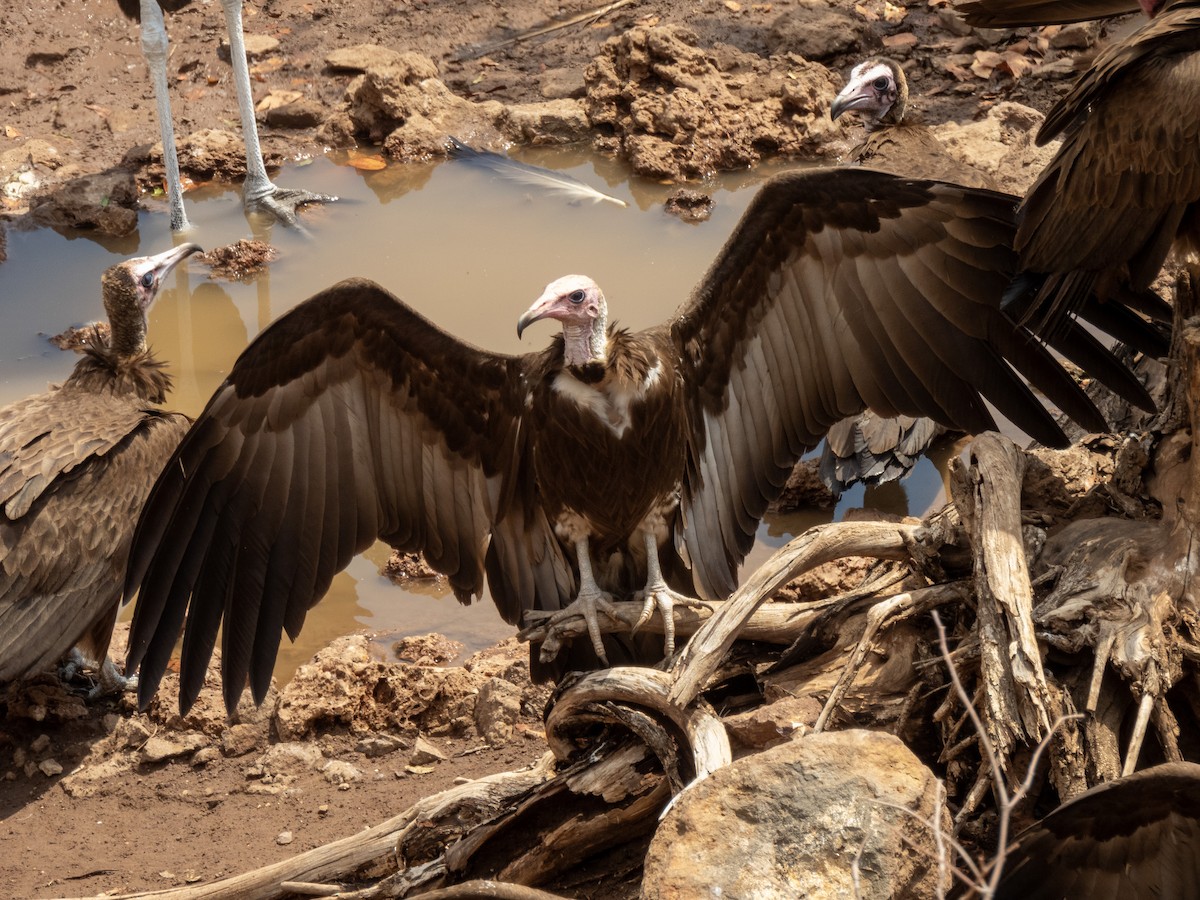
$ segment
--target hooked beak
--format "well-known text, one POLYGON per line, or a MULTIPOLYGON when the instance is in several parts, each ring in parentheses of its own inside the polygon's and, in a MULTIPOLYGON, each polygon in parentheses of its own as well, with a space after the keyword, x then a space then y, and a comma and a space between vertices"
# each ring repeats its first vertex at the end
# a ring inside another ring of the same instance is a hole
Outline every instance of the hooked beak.
POLYGON ((558 299, 557 295, 548 293, 538 298, 525 313, 520 316, 517 325, 517 334, 519 339, 527 327, 534 322, 554 315, 555 305, 558 299))
POLYGON ((196 243, 186 242, 168 251, 149 257, 153 262, 153 266, 160 280, 164 277, 176 266, 190 255, 204 252, 202 247, 196 243))
POLYGON ((835 121, 844 113, 862 106, 871 101, 871 96, 859 87, 851 86, 844 89, 835 99, 830 107, 831 120, 835 121))
POLYGON ((517 323, 517 332, 518 338, 521 338, 526 327, 537 320, 544 318, 546 314, 532 308, 521 315, 517 323))

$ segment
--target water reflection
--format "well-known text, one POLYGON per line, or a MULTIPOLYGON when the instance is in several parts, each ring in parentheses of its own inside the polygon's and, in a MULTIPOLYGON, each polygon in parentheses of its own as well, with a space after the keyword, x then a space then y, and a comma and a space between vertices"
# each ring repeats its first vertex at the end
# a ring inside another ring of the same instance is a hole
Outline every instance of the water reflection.
MULTIPOLYGON (((246 219, 236 189, 212 184, 187 195, 188 211, 194 226, 186 238, 214 248, 251 235, 269 240, 280 252, 267 273, 245 281, 216 280, 194 259, 180 267, 150 314, 150 341, 176 379, 169 407, 197 415, 245 345, 271 321, 308 296, 344 277, 359 276, 375 279, 445 329, 476 345, 513 354, 542 348, 553 329, 531 329, 522 343, 515 335, 515 320, 550 280, 571 271, 591 275, 604 287, 615 319, 636 330, 662 321, 685 299, 734 226, 768 169, 725 176, 708 185, 716 202, 711 220, 695 226, 663 213, 660 205, 673 187, 630 178, 618 163, 579 151, 541 149, 521 154, 524 161, 561 169, 631 203, 627 209, 608 204, 570 205, 455 163, 391 166, 379 171, 358 171, 340 154, 281 172, 277 183, 338 195, 342 202, 305 211, 306 233, 246 219)), ((105 267, 126 256, 161 251, 171 244, 166 212, 152 201, 134 237, 113 241, 43 230, 9 232, 8 261, 0 266, 0 402, 11 402, 66 376, 75 358, 52 347, 45 339, 66 327, 102 317, 98 278, 105 267)), ((298 644, 282 646, 277 673, 284 677, 332 638, 363 627, 398 634, 439 630, 477 650, 510 633, 488 600, 465 610, 449 595, 420 589, 401 591, 377 573, 389 550, 378 544, 338 576, 328 597, 311 611, 298 644)), ((775 518, 765 523, 749 565, 756 565, 793 534, 835 515, 829 512, 775 518)), ((925 461, 898 491, 896 502, 918 515, 940 500, 941 475, 925 461)), ((838 510, 864 503, 860 487, 846 494, 838 510)))

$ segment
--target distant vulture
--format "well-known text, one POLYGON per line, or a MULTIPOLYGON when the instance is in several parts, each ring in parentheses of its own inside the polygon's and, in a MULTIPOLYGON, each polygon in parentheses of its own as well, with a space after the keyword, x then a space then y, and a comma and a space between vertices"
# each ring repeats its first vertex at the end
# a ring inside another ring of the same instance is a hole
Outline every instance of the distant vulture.
MULTIPOLYGON (((1044 345, 1000 310, 1001 297, 1015 272, 1013 200, 1000 194, 854 168, 790 172, 766 182, 691 297, 662 325, 635 333, 609 327, 607 300, 593 280, 576 274, 554 281, 518 321, 519 333, 539 319, 558 319, 563 331, 543 350, 513 357, 465 345, 368 280, 346 280, 305 301, 264 330, 240 357, 158 480, 140 520, 126 583, 127 597, 139 591, 127 667, 141 666, 140 701, 150 702, 184 626, 179 704, 188 709, 199 690, 221 624, 224 701, 233 710, 248 678, 256 701, 267 691, 282 629, 294 638, 337 572, 378 537, 400 550, 421 551, 465 603, 487 583, 503 617, 515 623, 526 609, 596 612, 607 592, 620 598, 644 590, 669 623, 675 593, 727 597, 769 502, 779 494, 795 462, 834 423, 869 406, 885 415, 927 415, 971 433, 996 427, 985 400, 1045 444, 1066 443, 1054 419, 1017 372, 1087 429, 1107 427, 1096 409, 1044 345)), ((1052 333, 1054 346, 1133 402, 1150 407, 1145 391, 1088 331, 1069 318, 1052 333)))
POLYGON ((1178 0, 1126 38, 1107 47, 1049 113, 1036 138, 1041 145, 1062 134, 1063 145, 1021 203, 1016 244, 1023 273, 1011 295, 1033 295, 1035 308, 1053 314, 1076 307, 1091 295, 1134 307, 1156 316, 1170 315, 1158 298, 1148 290, 1173 246, 1194 253, 1200 244, 1200 118, 1197 114, 1200 74, 1200 0, 1178 0))
POLYGON ((995 183, 987 174, 951 155, 928 126, 909 115, 909 88, 904 70, 896 61, 885 57, 874 57, 858 64, 852 70, 846 85, 831 104, 830 115, 835 120, 849 112, 858 113, 866 131, 865 139, 851 152, 850 161, 907 177, 941 180, 974 187, 995 188, 995 183))
POLYGON ((187 417, 160 409, 171 380, 146 345, 146 314, 168 273, 183 259, 201 248, 191 243, 157 255, 129 260, 109 268, 103 275, 103 298, 112 333, 107 342, 94 330, 70 376, 61 386, 0 409, 0 684, 22 679, 62 660, 76 645, 84 659, 102 670, 98 692, 110 692, 125 683, 106 654, 120 603, 122 582, 136 519, 157 475, 189 427, 187 417))
POLYGON ((1098 786, 1073 799, 1018 836, 1009 851, 994 898, 998 900, 1062 900, 1067 897, 1091 900, 1139 900, 1143 898, 1200 899, 1200 766, 1183 762, 1160 765, 1098 786))
MULTIPOLYGON (((221 0, 226 21, 234 80, 247 156, 247 173, 243 186, 243 200, 247 209, 268 212, 287 225, 297 223, 296 210, 306 204, 331 201, 337 198, 296 189, 281 189, 271 182, 266 172, 259 141, 248 65, 244 46, 242 20, 243 0, 221 0)), ((171 230, 178 231, 190 227, 184 209, 168 87, 167 69, 168 41, 163 12, 174 12, 188 5, 192 0, 117 0, 122 12, 128 17, 140 22, 142 46, 154 85, 167 179, 171 230)))
POLYGON ((1152 18, 1163 5, 1162 0, 972 0, 955 7, 968 24, 977 27, 989 27, 996 28, 1066 24, 1128 14, 1142 10, 1152 18))

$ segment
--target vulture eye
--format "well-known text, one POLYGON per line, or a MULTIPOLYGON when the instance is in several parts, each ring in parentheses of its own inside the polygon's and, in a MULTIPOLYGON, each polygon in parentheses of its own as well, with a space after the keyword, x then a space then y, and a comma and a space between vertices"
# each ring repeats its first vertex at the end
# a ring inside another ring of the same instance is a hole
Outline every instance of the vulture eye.
POLYGON ((882 76, 874 80, 873 86, 876 90, 883 91, 889 87, 889 81, 886 76, 882 76))
POLYGON ((152 269, 143 274, 140 280, 140 283, 143 288, 151 288, 154 283, 154 273, 152 269))
POLYGON ((574 304, 578 304, 584 301, 585 293, 583 290, 575 290, 568 295, 568 299, 574 304))

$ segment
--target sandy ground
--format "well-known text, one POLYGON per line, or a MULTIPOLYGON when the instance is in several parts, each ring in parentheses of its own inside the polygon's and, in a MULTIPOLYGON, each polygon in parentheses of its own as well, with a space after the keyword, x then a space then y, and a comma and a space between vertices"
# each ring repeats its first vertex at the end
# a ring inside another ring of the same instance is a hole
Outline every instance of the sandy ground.
MULTIPOLYGON (((325 758, 353 761, 365 777, 352 784, 337 784, 317 770, 301 771, 281 791, 251 791, 253 755, 214 754, 202 766, 178 761, 142 764, 91 793, 68 794, 59 781, 97 744, 108 740, 132 752, 152 736, 120 736, 133 704, 126 698, 92 704, 81 718, 0 721, 0 894, 11 897, 82 896, 107 891, 158 889, 245 871, 376 824, 458 779, 525 766, 545 752, 536 716, 525 716, 525 728, 508 741, 486 746, 473 734, 435 736, 448 760, 409 772, 407 750, 372 758, 358 748, 361 736, 342 729, 316 740, 325 758)), ((434 59, 446 84, 462 96, 517 101, 542 100, 547 73, 579 73, 606 39, 638 23, 679 22, 698 32, 702 46, 724 41, 748 52, 765 53, 771 25, 793 2, 635 2, 597 20, 554 31, 540 40, 459 58, 465 49, 485 47, 517 31, 589 9, 589 3, 530 0, 500 3, 463 0, 356 0, 337 4, 313 0, 266 0, 246 6, 246 31, 279 38, 281 51, 254 65, 255 91, 296 90, 329 110, 338 104, 351 75, 327 70, 322 61, 328 50, 367 42, 422 52, 434 59)), ((0 28, 9 50, 0 56, 0 154, 41 138, 57 147, 60 178, 117 167, 130 151, 157 141, 154 104, 134 25, 120 18, 114 0, 59 0, 53 3, 0 3, 0 28)), ((1000 99, 1016 99, 1044 110, 1066 87, 1067 78, 1014 80, 1001 74, 961 81, 933 63, 953 35, 939 28, 936 8, 915 3, 901 23, 888 24, 882 0, 859 6, 882 38, 911 33, 915 39, 892 46, 917 60, 912 85, 930 119, 967 118, 1000 99)), ((199 0, 170 20, 176 123, 181 131, 209 127, 237 130, 230 69, 218 50, 226 30, 216 0, 199 0)), ((322 152, 314 129, 266 129, 262 135, 267 156, 294 157, 322 152)), ((835 56, 824 63, 843 75, 856 59, 835 56)))

